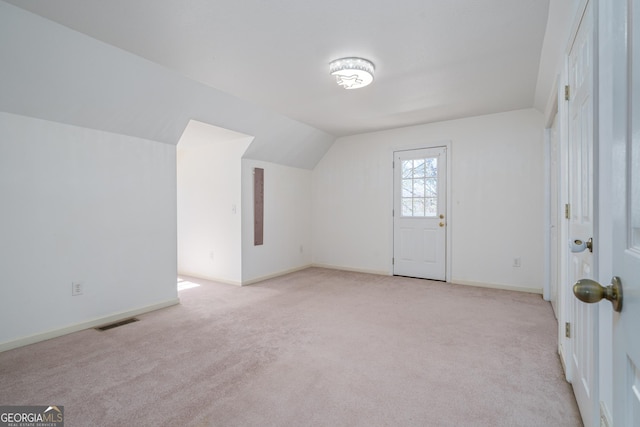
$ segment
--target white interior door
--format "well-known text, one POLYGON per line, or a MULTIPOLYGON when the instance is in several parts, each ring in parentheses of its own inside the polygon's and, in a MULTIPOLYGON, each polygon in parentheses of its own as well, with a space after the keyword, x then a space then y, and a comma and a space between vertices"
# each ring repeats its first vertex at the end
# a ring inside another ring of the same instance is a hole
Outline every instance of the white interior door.
MULTIPOLYGON (((592 6, 588 3, 570 51, 568 64, 570 96, 568 105, 569 177, 569 238, 574 244, 569 256, 568 285, 572 286, 580 278, 594 278, 594 258, 592 252, 583 246, 593 235, 594 218, 593 205, 594 188, 593 183, 593 55, 594 51, 592 6)), ((570 359, 572 376, 572 385, 585 427, 593 427, 598 425, 599 413, 599 402, 596 352, 598 344, 597 305, 584 303, 573 297, 571 307, 572 342, 570 359)))
POLYGON ((394 152, 394 245, 393 274, 398 275, 437 280, 446 280, 446 223, 447 219, 446 204, 446 147, 424 149, 394 152))
POLYGON ((615 79, 615 94, 619 95, 614 104, 614 117, 623 118, 620 122, 620 133, 614 138, 613 177, 615 189, 613 199, 614 234, 613 267, 614 274, 620 278, 623 289, 623 298, 622 311, 614 316, 613 335, 613 369, 614 373, 613 406, 613 421, 615 426, 640 426, 640 7, 635 0, 615 1, 615 13, 620 19, 621 26, 627 25, 627 51, 621 49, 614 57, 614 65, 623 76, 628 74, 628 78, 615 79))

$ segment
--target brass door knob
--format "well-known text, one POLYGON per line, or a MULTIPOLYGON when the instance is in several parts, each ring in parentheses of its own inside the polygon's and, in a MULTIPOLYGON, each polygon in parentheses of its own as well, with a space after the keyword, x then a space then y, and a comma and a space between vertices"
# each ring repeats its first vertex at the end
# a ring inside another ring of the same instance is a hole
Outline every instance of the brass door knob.
POLYGON ((572 253, 578 253, 582 252, 587 249, 592 253, 593 251, 593 238, 589 238, 586 242, 580 239, 576 239, 570 242, 569 246, 572 253))
POLYGON ((439 225, 439 227, 444 227, 445 225, 445 223, 444 222, 440 222, 439 225))
POLYGON ((622 285, 619 277, 612 277, 612 284, 606 287, 601 286, 599 283, 590 279, 581 279, 576 282, 573 287, 573 292, 578 299, 586 303, 596 303, 603 299, 606 299, 612 302, 614 311, 618 312, 622 311, 623 295, 622 285))

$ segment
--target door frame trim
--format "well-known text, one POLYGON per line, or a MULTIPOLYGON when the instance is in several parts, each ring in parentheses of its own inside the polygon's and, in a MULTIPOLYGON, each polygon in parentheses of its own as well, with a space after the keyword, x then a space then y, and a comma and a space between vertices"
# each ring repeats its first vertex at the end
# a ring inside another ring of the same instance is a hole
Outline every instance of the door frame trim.
MULTIPOLYGON (((557 190, 558 206, 561 206, 561 196, 560 192, 562 171, 560 154, 562 142, 561 127, 561 114, 558 107, 558 96, 556 96, 548 113, 545 119, 544 140, 544 226, 545 233, 544 238, 544 254, 551 254, 550 227, 552 222, 551 199, 553 192, 550 179, 551 171, 551 132, 554 120, 555 119, 557 123, 558 143, 558 175, 557 190)), ((551 301, 551 265, 552 261, 549 255, 544 257, 543 270, 544 270, 543 297, 546 301, 551 301)), ((558 94, 558 77, 555 78, 553 86, 553 93, 558 94)), ((561 229, 559 220, 558 233, 558 241, 561 242, 561 229)), ((559 256, 559 259, 555 260, 558 264, 558 274, 560 271, 560 265, 561 261, 559 256)), ((559 250, 557 255, 561 255, 559 250)), ((556 304, 558 303, 556 294, 556 304)), ((559 216, 559 213, 554 213, 559 216)))
MULTIPOLYGON (((445 147, 446 151, 446 192, 447 226, 445 231, 446 235, 445 268, 445 282, 451 282, 452 276, 452 236, 451 227, 453 215, 452 190, 452 145, 451 140, 442 140, 423 143, 406 144, 394 146, 388 148, 388 157, 393 163, 395 152, 445 147)), ((394 270, 392 260, 394 256, 394 218, 393 214, 394 204, 394 172, 392 166, 389 178, 391 183, 390 187, 390 193, 388 198, 390 206, 390 229, 388 238, 390 243, 388 262, 388 273, 392 276, 394 270)))

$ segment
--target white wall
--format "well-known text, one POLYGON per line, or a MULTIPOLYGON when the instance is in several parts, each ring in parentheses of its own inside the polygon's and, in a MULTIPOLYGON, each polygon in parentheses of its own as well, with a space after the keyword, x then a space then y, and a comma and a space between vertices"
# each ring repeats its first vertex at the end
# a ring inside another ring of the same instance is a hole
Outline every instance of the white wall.
POLYGON ((258 280, 309 266, 311 262, 311 171, 265 162, 243 159, 242 164, 242 202, 243 206, 242 221, 242 283, 249 284, 258 280), (264 169, 264 245, 254 246, 253 209, 253 171, 255 167, 264 169))
POLYGON ((175 146, 0 112, 0 197, 1 203, 0 244, 0 346, 5 343, 123 313, 177 302, 176 279, 176 215, 175 146), (84 286, 84 295, 71 297, 71 283, 79 280, 84 286))
POLYGON ((184 133, 177 148, 177 165, 178 273, 213 280, 237 284, 242 282, 241 217, 242 208, 241 199, 241 157, 251 142, 253 137, 227 131, 192 120, 184 133))
POLYGON ((388 274, 392 273, 392 152, 397 149, 424 147, 451 140, 452 172, 452 210, 449 214, 448 226, 452 236, 452 277, 447 279, 453 282, 515 288, 542 292, 543 282, 544 188, 543 169, 543 117, 539 112, 529 109, 339 138, 313 171, 313 264, 388 274), (512 267, 514 257, 521 257, 521 268, 512 267))

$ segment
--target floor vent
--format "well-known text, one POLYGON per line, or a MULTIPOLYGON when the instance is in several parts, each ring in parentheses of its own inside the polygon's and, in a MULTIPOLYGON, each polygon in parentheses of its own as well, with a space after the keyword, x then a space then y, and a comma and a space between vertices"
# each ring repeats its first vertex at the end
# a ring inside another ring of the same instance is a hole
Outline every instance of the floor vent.
POLYGON ((120 326, 139 321, 139 319, 135 318, 130 318, 118 322, 98 327, 95 328, 96 330, 103 331, 109 330, 120 326))

